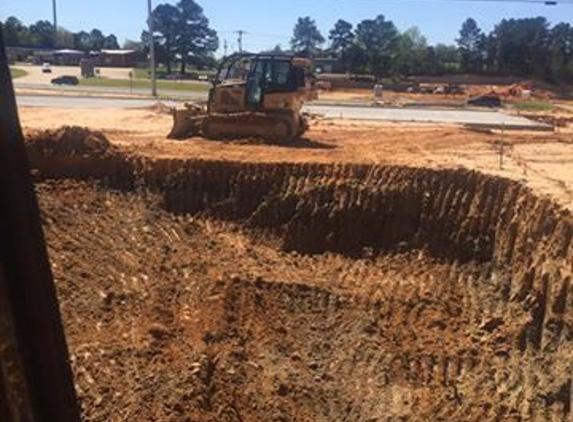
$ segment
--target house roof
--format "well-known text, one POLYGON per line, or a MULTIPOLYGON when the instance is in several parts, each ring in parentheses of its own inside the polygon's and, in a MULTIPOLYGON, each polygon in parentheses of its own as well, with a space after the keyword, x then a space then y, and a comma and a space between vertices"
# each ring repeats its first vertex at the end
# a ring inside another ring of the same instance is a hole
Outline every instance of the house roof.
POLYGON ((101 53, 111 55, 125 55, 135 53, 135 50, 101 50, 101 53))
POLYGON ((54 54, 61 55, 84 55, 84 52, 76 50, 68 49, 60 49, 62 50, 57 50, 53 52, 54 54))

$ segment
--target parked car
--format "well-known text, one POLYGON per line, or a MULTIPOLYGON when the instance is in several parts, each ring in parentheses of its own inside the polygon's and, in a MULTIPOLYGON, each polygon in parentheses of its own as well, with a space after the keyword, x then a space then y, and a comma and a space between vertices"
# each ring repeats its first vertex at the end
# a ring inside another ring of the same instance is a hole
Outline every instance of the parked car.
POLYGON ((53 79, 51 81, 52 84, 57 85, 73 85, 75 86, 79 84, 79 81, 77 77, 73 76, 64 75, 53 79))
POLYGON ((488 94, 477 97, 472 98, 468 100, 468 105, 480 107, 499 108, 502 106, 502 101, 499 95, 492 93, 493 94, 488 94))
POLYGON ((43 63, 42 66, 42 73, 52 73, 51 66, 51 64, 49 63, 43 63))

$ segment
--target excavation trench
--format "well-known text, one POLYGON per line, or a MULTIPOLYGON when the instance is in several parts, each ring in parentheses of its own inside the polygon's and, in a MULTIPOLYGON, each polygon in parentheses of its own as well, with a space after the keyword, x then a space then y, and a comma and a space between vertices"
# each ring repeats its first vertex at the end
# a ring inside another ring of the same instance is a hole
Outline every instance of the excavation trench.
POLYGON ((186 160, 153 160, 125 154, 111 146, 102 135, 74 128, 38 135, 28 141, 28 154, 36 177, 48 238, 86 421, 126 420, 212 421, 219 420, 372 421, 483 420, 564 421, 571 417, 571 391, 573 319, 573 227, 571 214, 517 182, 470 171, 363 165, 259 164, 186 160), (118 394, 129 379, 129 395, 118 394), (117 408, 128 409, 113 420, 117 408))

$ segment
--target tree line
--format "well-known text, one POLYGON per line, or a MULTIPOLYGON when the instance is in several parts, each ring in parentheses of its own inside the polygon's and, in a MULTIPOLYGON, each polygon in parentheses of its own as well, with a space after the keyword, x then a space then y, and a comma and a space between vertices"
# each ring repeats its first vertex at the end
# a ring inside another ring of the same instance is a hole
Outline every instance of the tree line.
POLYGON ((28 26, 23 23, 17 18, 12 16, 7 18, 3 24, 4 38, 6 46, 11 47, 46 48, 46 49, 61 48, 67 48, 85 51, 97 51, 103 49, 119 49, 117 37, 113 34, 105 35, 100 29, 92 29, 90 32, 82 31, 74 33, 63 28, 58 28, 56 41, 55 33, 53 24, 46 20, 40 20, 35 23, 28 26))
POLYGON ((344 20, 338 20, 328 35, 328 42, 319 30, 314 20, 309 17, 298 18, 291 41, 291 48, 294 53, 309 57, 329 57, 338 59, 344 71, 357 74, 371 74, 378 77, 387 76, 432 75, 450 73, 467 73, 539 77, 554 82, 573 82, 573 27, 567 23, 560 23, 552 27, 546 18, 505 19, 498 23, 488 35, 482 31, 475 20, 470 18, 463 23, 455 45, 431 45, 416 26, 400 33, 392 21, 380 15, 372 19, 364 20, 355 26, 344 20))
MULTIPOLYGON (((455 44, 429 44, 427 39, 416 26, 401 33, 392 21, 381 14, 371 19, 366 19, 355 25, 342 19, 337 21, 325 38, 311 17, 300 17, 294 28, 289 52, 306 57, 327 57, 337 59, 343 71, 355 74, 369 74, 379 77, 397 77, 415 75, 437 75, 449 73, 465 73, 540 77, 553 82, 573 82, 573 27, 567 23, 560 23, 553 26, 544 18, 505 19, 498 23, 490 33, 485 33, 471 17, 463 23, 455 44)), ((199 68, 216 66, 215 52, 219 49, 219 39, 200 5, 194 0, 180 0, 175 4, 159 4, 152 12, 154 27, 153 41, 156 47, 158 62, 164 65, 169 74, 177 64, 182 74, 189 65, 199 68)), ((105 35, 97 29, 75 33, 59 28, 56 44, 53 25, 49 21, 41 20, 27 27, 15 17, 9 17, 3 24, 7 46, 54 48, 72 48, 84 51, 120 48, 114 34, 105 35)), ((141 42, 126 40, 125 48, 148 50, 150 35, 148 31, 142 31, 141 42)), ((279 53, 284 51, 278 45, 272 52, 279 53)))
MULTIPOLYGON (((160 4, 154 8, 152 15, 154 26, 153 38, 156 51, 157 62, 166 66, 167 73, 171 73, 176 63, 181 73, 185 73, 187 66, 191 65, 198 68, 210 68, 216 66, 215 52, 219 49, 219 41, 216 31, 211 28, 201 6, 195 0, 181 0, 174 5, 168 3, 160 4)), ((15 17, 9 17, 3 24, 4 37, 6 45, 10 47, 51 48, 71 48, 84 51, 119 48, 118 40, 114 34, 105 35, 100 29, 94 29, 88 32, 84 31, 73 33, 59 26, 57 33, 57 43, 53 24, 46 20, 41 20, 28 27, 15 17)), ((143 30, 140 41, 126 40, 123 48, 149 52, 150 38, 149 31, 143 30)))

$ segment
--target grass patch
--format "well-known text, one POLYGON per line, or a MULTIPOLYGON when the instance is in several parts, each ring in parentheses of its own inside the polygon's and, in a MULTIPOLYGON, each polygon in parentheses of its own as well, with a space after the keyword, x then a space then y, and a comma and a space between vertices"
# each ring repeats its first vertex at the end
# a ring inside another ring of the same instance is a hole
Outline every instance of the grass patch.
POLYGON ((150 79, 149 69, 145 68, 132 68, 133 76, 136 79, 150 79))
POLYGON ((15 79, 26 76, 28 74, 25 70, 18 68, 11 67, 10 70, 11 75, 12 79, 15 79))
MULTIPOLYGON (((135 89, 151 89, 151 81, 144 79, 134 79, 130 86, 130 81, 126 79, 89 78, 89 79, 80 79, 80 85, 85 86, 98 87, 125 88, 129 89, 131 85, 135 89)), ((159 90, 191 91, 200 92, 207 92, 211 85, 204 83, 173 81, 166 81, 160 80, 156 82, 159 90)))
POLYGON ((524 101, 520 102, 515 102, 514 106, 517 110, 524 111, 548 111, 553 109, 553 105, 551 103, 542 101, 524 101))
MULTIPOLYGON (((150 72, 149 68, 133 68, 132 70, 135 79, 150 79, 150 72)), ((216 73, 215 71, 203 70, 202 71, 196 70, 189 70, 185 73, 188 75, 196 74, 202 76, 212 76, 216 73)), ((169 75, 166 70, 159 68, 157 71, 157 79, 166 79, 169 75)))

